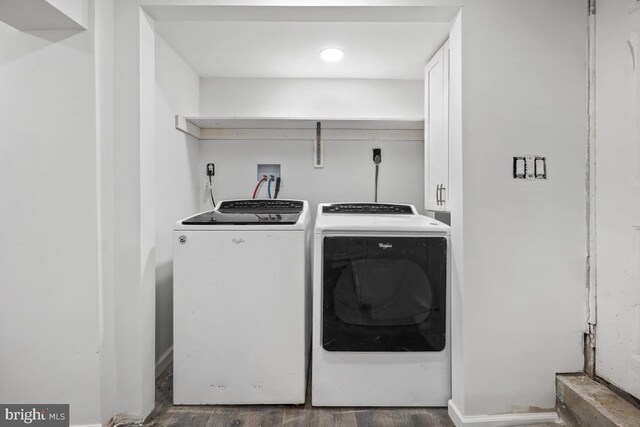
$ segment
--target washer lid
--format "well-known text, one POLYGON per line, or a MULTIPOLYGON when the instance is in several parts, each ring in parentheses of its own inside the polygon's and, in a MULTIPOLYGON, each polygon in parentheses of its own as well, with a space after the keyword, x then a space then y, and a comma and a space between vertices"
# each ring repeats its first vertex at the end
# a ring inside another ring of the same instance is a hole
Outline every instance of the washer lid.
POLYGON ((214 210, 214 211, 205 212, 188 218, 182 221, 182 225, 263 225, 267 224, 272 225, 279 225, 296 224, 300 216, 300 213, 226 213, 214 210))
POLYGON ((183 220, 181 224, 188 225, 257 225, 268 224, 275 225, 296 224, 304 206, 303 201, 293 200, 253 199, 236 200, 222 201, 216 209, 212 211, 202 213, 183 220))

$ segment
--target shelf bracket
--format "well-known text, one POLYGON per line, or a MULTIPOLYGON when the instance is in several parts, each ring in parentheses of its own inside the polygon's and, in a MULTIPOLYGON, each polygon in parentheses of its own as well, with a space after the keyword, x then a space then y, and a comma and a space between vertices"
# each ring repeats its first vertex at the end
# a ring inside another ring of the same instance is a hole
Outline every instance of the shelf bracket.
POLYGON ((323 144, 321 132, 321 122, 318 121, 316 127, 316 138, 314 142, 313 158, 314 168, 323 168, 323 144))

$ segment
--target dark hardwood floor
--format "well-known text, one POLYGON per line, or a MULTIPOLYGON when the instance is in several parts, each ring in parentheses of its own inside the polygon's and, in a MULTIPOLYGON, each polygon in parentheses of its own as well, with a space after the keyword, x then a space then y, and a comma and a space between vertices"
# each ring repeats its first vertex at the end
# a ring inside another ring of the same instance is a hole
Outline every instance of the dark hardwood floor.
POLYGON ((311 408, 309 393, 306 405, 232 406, 173 406, 172 401, 172 371, 170 367, 158 379, 156 385, 156 407, 144 425, 156 427, 182 426, 231 427, 277 427, 281 426, 294 427, 330 427, 334 426, 347 427, 397 427, 453 426, 445 408, 311 408))

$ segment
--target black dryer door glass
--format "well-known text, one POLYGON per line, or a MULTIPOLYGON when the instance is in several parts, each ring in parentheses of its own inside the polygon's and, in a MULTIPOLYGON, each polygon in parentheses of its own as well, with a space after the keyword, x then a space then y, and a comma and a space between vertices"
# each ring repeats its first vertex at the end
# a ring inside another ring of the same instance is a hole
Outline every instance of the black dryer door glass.
POLYGON ((323 238, 323 312, 322 339, 324 349, 330 351, 394 352, 441 351, 445 345, 446 317, 446 265, 447 243, 444 237, 386 237, 337 236, 323 238))

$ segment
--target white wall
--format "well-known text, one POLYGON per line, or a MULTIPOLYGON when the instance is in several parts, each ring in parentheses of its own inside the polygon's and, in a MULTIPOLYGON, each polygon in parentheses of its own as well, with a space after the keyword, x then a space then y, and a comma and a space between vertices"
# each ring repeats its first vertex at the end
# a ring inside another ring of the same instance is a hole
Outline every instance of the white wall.
POLYGON ((114 127, 114 225, 115 262, 116 348, 117 411, 131 421, 143 419, 153 409, 155 398, 154 377, 155 373, 155 176, 155 38, 153 23, 143 11, 128 2, 117 1, 115 5, 114 54, 114 127), (133 32, 124 31, 122 27, 135 28, 133 32))
MULTIPOLYGON (((372 148, 382 148, 383 160, 380 168, 379 187, 379 201, 415 204, 419 210, 423 205, 423 143, 415 141, 328 141, 324 143, 324 168, 314 169, 312 160, 313 142, 307 141, 202 141, 198 170, 204 171, 206 163, 216 163, 216 174, 214 188, 217 199, 236 198, 250 198, 256 183, 256 164, 261 163, 281 163, 282 183, 280 197, 309 200, 314 213, 317 203, 336 201, 374 201, 374 166, 372 160, 372 148)), ((419 118, 423 116, 423 81, 326 79, 224 79, 202 78, 200 82, 200 115, 205 116, 267 117, 352 118, 419 118)), ((201 209, 207 209, 211 206, 209 202, 201 199, 201 209)), ((201 191, 203 191, 205 177, 200 173, 201 191)), ((265 186, 260 195, 267 197, 265 186)))
POLYGON ((97 182, 96 165, 93 33, 88 31, 54 42, 18 31, 0 22, 0 177, 1 221, 5 225, 0 242, 1 299, 3 303, 0 313, 0 401, 4 403, 71 403, 71 424, 100 423, 99 320, 97 182))
MULTIPOLYGON (((372 148, 382 148, 383 160, 380 167, 379 184, 379 201, 415 204, 419 210, 423 205, 423 146, 422 142, 392 141, 329 141, 324 143, 324 168, 314 169, 312 159, 313 141, 201 141, 199 169, 204 171, 206 163, 216 163, 216 173, 214 189, 217 200, 233 198, 251 198, 256 182, 256 164, 261 163, 281 163, 282 184, 279 198, 305 199, 309 201, 314 215, 318 203, 341 201, 374 201, 374 166, 372 160, 372 148)), ((210 209, 210 202, 201 200, 201 210, 210 209)), ((267 197, 266 184, 260 193, 260 197, 267 197)), ((199 178, 203 184, 205 178, 199 178)))
POLYGON ((497 414, 555 407, 554 373, 582 370, 582 336, 586 323, 585 256, 586 245, 585 216, 586 90, 586 0, 556 1, 469 0, 462 13, 462 165, 463 193, 451 196, 464 199, 462 222, 454 215, 452 227, 464 227, 464 256, 460 268, 462 301, 460 317, 462 354, 457 367, 463 390, 454 391, 454 401, 465 415, 497 414), (512 179, 512 156, 537 153, 547 157, 549 180, 535 182, 512 179))
POLYGON ((201 116, 274 117, 345 118, 408 118, 415 119, 424 117, 423 110, 423 82, 418 80, 314 79, 235 79, 201 78, 200 111, 201 116))
POLYGON ((114 0, 95 0, 93 4, 92 23, 95 34, 94 46, 95 54, 95 93, 96 123, 95 128, 97 156, 96 162, 98 207, 98 233, 100 245, 98 255, 99 281, 99 304, 98 309, 100 317, 100 351, 101 421, 105 425, 116 412, 116 354, 114 272, 113 187, 114 172, 113 165, 113 133, 114 129, 113 116, 113 40, 114 0))
POLYGON ((204 168, 198 169, 198 140, 175 129, 174 118, 176 114, 197 115, 199 98, 199 78, 193 71, 168 45, 161 37, 156 36, 156 86, 155 99, 156 145, 156 299, 156 364, 161 363, 163 368, 170 359, 170 352, 173 342, 173 271, 172 267, 173 251, 173 226, 175 221, 198 211, 198 178, 204 174, 204 168))
POLYGON ((465 344, 463 331, 464 323, 463 313, 464 309, 464 221, 463 180, 464 176, 462 136, 462 12, 454 21, 449 37, 449 150, 449 204, 451 211, 451 246, 450 250, 451 276, 450 280, 451 292, 451 308, 452 384, 452 401, 458 404, 465 404, 465 371, 464 358, 465 344))
MULTIPOLYGON (((129 351, 134 350, 142 364, 136 374, 140 374, 140 382, 126 390, 135 392, 137 400, 121 400, 121 407, 128 407, 127 414, 136 414, 139 407, 143 418, 150 414, 155 405, 155 303, 155 221, 156 217, 155 190, 156 167, 155 154, 156 147, 155 110, 155 39, 154 22, 142 9, 139 15, 140 29, 139 38, 140 58, 140 66, 139 70, 140 90, 139 114, 140 118, 139 135, 139 170, 140 191, 138 200, 127 197, 127 201, 119 207, 126 207, 131 200, 141 216, 132 216, 136 223, 136 227, 140 234, 140 243, 137 262, 137 266, 140 279, 140 288, 132 287, 126 281, 122 282, 121 294, 122 298, 118 307, 118 312, 126 305, 130 314, 135 315, 140 322, 137 337, 127 334, 126 339, 136 339, 129 351)), ((121 333, 131 332, 126 317, 121 317, 121 333)), ((135 367, 135 364, 129 365, 127 355, 123 352, 120 359, 120 365, 126 360, 129 367, 135 367)), ((125 378, 126 372, 122 370, 122 382, 131 378, 125 378)))
POLYGON ((89 24, 89 0, 45 0, 83 27, 87 28, 89 24))
MULTIPOLYGON (((596 219, 592 237, 596 238, 597 251, 592 251, 593 256, 597 256, 597 279, 591 285, 597 304, 597 319, 596 330, 597 342, 595 368, 598 375, 635 397, 640 399, 640 337, 638 326, 640 311, 640 177, 640 68, 639 64, 640 42, 640 11, 626 2, 598 2, 595 16, 596 22, 595 118, 596 141, 595 146, 595 203, 592 207, 596 219)), ((595 321, 592 311, 590 320, 595 321)))

